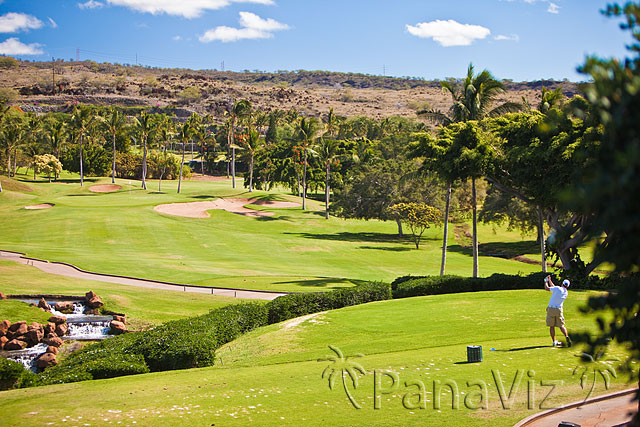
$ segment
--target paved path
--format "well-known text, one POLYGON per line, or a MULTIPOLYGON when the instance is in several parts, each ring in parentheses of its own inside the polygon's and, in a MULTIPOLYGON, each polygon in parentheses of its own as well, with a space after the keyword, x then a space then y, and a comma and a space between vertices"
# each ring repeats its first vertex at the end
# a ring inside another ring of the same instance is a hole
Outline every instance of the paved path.
POLYGON ((0 251, 0 259, 12 261, 27 265, 33 266, 47 273, 81 279, 94 280, 111 283, 148 288, 185 292, 189 292, 210 294, 250 299, 258 299, 271 300, 286 294, 288 292, 259 291, 242 289, 225 288, 201 286, 189 285, 158 281, 148 280, 130 277, 96 273, 82 270, 70 264, 65 263, 53 262, 26 257, 24 254, 14 252, 0 251))
POLYGON ((590 399, 587 403, 578 402, 548 411, 533 415, 517 423, 514 427, 547 427, 558 426, 561 422, 566 421, 585 427, 599 427, 626 426, 638 409, 638 402, 634 400, 635 389, 590 399))

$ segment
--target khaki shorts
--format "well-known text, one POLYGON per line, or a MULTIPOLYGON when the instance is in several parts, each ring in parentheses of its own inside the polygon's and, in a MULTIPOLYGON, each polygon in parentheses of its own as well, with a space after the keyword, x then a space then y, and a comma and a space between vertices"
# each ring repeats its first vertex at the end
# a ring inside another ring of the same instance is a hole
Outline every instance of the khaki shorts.
POLYGON ((546 325, 550 327, 561 327, 565 326, 565 323, 563 315, 563 310, 560 308, 547 307, 546 325))

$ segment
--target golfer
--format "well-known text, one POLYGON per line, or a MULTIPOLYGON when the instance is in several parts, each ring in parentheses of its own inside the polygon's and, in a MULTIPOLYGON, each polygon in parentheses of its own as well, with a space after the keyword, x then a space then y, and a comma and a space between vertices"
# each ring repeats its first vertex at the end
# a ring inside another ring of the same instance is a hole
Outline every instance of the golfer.
POLYGON ((562 345, 560 342, 555 340, 555 327, 559 327, 566 339, 567 347, 571 347, 572 343, 565 326, 563 314, 563 304, 568 295, 568 289, 570 286, 570 281, 565 279, 562 283, 562 286, 555 286, 552 281, 550 276, 547 276, 544 281, 545 283, 545 290, 552 293, 547 309, 546 325, 550 327, 550 333, 554 347, 562 345))

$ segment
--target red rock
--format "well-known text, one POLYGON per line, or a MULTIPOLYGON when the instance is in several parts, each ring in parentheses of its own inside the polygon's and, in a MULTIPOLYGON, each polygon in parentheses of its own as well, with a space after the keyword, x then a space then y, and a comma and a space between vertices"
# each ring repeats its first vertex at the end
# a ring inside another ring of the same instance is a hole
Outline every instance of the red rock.
POLYGON ((44 330, 44 326, 37 322, 33 322, 29 325, 28 326, 28 330, 38 329, 39 330, 44 330))
POLYGON ((44 325, 44 330, 45 334, 54 333, 55 333, 55 329, 56 325, 57 324, 49 322, 45 327, 44 325))
POLYGON ((68 314, 73 313, 74 308, 73 306, 73 302, 69 301, 62 301, 60 302, 56 302, 54 306, 55 310, 65 314, 68 314))
POLYGON ((45 338, 42 342, 50 346, 60 347, 63 343, 63 340, 60 338, 56 336, 52 336, 54 337, 49 337, 45 338))
POLYGON ((124 324, 126 324, 126 317, 125 315, 119 316, 121 315, 113 315, 113 320, 120 322, 124 324))
POLYGON ((46 301, 44 298, 41 298, 37 306, 47 311, 51 311, 51 307, 46 301))
POLYGON ((20 321, 22 322, 17 322, 11 325, 6 335, 9 339, 13 339, 20 336, 25 335, 28 331, 28 329, 25 321, 20 321))
POLYGON ((58 352, 59 351, 57 347, 53 346, 49 346, 46 351, 48 353, 57 354, 58 352))
POLYGON ((12 323, 7 320, 4 320, 0 322, 0 336, 2 336, 6 335, 7 332, 12 323))
POLYGON ((116 335, 123 333, 127 331, 126 325, 124 323, 114 320, 110 322, 110 330, 111 334, 116 335))
POLYGON ((104 305, 103 304, 100 297, 94 294, 91 298, 86 298, 86 304, 91 308, 99 308, 104 305))
POLYGON ((57 363, 56 355, 52 353, 45 353, 40 356, 36 362, 36 364, 37 368, 41 369, 45 369, 52 366, 56 365, 57 363))
POLYGON ((4 349, 9 351, 10 350, 20 350, 25 348, 28 346, 27 342, 20 340, 15 339, 10 341, 9 341, 4 345, 4 349))
POLYGON ((5 294, 1 292, 0 293, 0 300, 4 300, 8 298, 7 297, 6 294, 5 294))
POLYGON ((55 332, 59 337, 61 337, 67 334, 68 330, 69 327, 67 323, 64 323, 56 325, 55 332))
POLYGON ((60 316, 52 316, 47 320, 50 322, 57 324, 66 323, 66 317, 60 316))
POLYGON ((0 350, 4 349, 5 344, 9 341, 7 337, 5 336, 1 336, 0 339, 0 350))
POLYGON ((37 344, 41 342, 44 337, 44 330, 42 329, 30 329, 25 336, 28 343, 32 346, 37 344))
POLYGON ((97 297, 97 293, 96 295, 93 291, 88 291, 85 295, 85 300, 88 301, 92 299, 93 298, 97 297))
POLYGON ((24 325, 25 327, 25 333, 26 331, 26 321, 21 321, 13 323, 9 328, 9 331, 14 332, 16 331, 24 325))
POLYGON ((89 315, 100 315, 100 310, 97 308, 94 309, 88 308, 86 310, 85 308, 84 314, 89 315))

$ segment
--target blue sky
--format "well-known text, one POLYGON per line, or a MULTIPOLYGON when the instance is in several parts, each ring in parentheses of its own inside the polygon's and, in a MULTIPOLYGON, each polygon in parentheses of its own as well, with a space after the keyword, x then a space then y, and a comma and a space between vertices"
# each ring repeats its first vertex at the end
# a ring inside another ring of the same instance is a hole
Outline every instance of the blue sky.
POLYGON ((521 81, 545 78, 585 80, 576 70, 586 56, 623 57, 630 36, 618 28, 619 20, 604 17, 600 13, 607 1, 581 0, 341 0, 78 0, 0 0, 0 53, 33 60, 49 60, 53 57, 68 60, 76 57, 76 49, 80 49, 80 60, 91 59, 100 62, 137 63, 150 66, 221 69, 223 60, 226 70, 324 70, 433 79, 463 76, 470 61, 479 69, 488 68, 496 77, 521 81))

